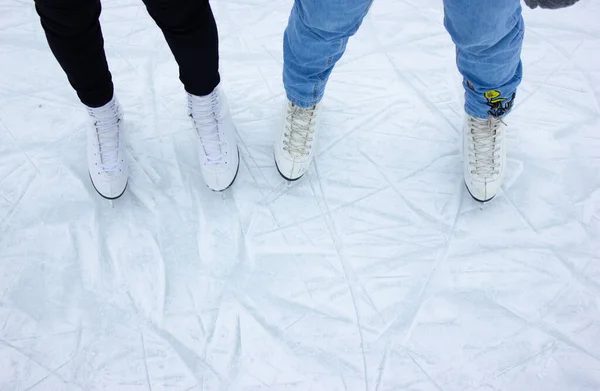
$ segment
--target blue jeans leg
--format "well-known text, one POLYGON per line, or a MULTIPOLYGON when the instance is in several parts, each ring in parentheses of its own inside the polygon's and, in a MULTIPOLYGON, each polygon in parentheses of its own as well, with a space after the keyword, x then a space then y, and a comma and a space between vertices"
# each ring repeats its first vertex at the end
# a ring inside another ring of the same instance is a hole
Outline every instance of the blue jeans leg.
POLYGON ((445 25, 456 46, 457 66, 464 78, 465 98, 465 110, 469 115, 480 118, 487 118, 491 116, 503 117, 512 109, 517 88, 522 78, 522 64, 520 58, 524 32, 524 24, 519 0, 444 0, 445 25))
POLYGON ((333 68, 344 52, 349 38, 357 32, 373 0, 295 0, 284 36, 284 58, 283 81, 288 99, 293 103, 302 107, 310 107, 316 104, 322 99, 327 81, 333 68))

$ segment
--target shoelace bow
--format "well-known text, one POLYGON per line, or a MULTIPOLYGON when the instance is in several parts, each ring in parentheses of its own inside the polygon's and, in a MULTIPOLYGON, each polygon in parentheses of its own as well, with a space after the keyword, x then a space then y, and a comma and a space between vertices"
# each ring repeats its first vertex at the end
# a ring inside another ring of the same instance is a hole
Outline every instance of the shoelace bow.
POLYGON ((499 125, 503 123, 500 118, 492 117, 484 120, 471 117, 469 119, 469 126, 471 141, 469 144, 469 162, 472 167, 471 173, 477 175, 487 177, 499 174, 498 169, 500 166, 500 139, 502 136, 499 125))
POLYGON ((219 124, 220 126, 218 113, 219 105, 218 91, 216 90, 206 97, 190 96, 189 107, 192 119, 194 120, 196 130, 201 140, 205 154, 207 163, 211 165, 215 165, 223 163, 224 154, 222 148, 223 142, 220 137, 219 124))
POLYGON ((101 170, 110 175, 118 171, 119 132, 119 122, 120 124, 119 110, 116 101, 113 101, 111 105, 99 108, 87 109, 93 118, 95 127, 101 163, 101 170))
POLYGON ((293 157, 304 157, 309 154, 314 136, 314 115, 316 110, 315 106, 308 108, 303 108, 290 103, 286 120, 284 147, 293 157))

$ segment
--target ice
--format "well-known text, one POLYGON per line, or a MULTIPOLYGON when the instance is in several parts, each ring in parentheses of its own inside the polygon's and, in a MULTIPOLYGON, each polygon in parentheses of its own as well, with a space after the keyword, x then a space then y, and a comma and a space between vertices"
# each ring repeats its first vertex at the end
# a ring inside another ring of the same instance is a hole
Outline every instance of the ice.
POLYGON ((460 130, 463 118, 461 80, 454 64, 454 48, 442 24, 442 2, 378 0, 331 78, 326 95, 316 161, 305 178, 289 186, 275 171, 271 145, 283 103, 282 38, 292 0, 212 0, 221 35, 221 71, 240 139, 241 165, 237 183, 223 195, 210 192, 200 179, 192 129, 175 63, 161 34, 139 0, 105 0, 102 19, 107 51, 119 99, 125 108, 131 176, 127 193, 112 205, 95 194, 86 172, 84 138, 87 116, 50 52, 31 1, 3 1, 0 5, 0 391, 141 390, 159 391, 260 390, 561 391, 600 390, 600 3, 587 0, 562 11, 524 10, 527 27, 523 59, 526 72, 514 112, 508 119, 508 176, 500 194, 482 209, 464 190, 460 161, 460 130))

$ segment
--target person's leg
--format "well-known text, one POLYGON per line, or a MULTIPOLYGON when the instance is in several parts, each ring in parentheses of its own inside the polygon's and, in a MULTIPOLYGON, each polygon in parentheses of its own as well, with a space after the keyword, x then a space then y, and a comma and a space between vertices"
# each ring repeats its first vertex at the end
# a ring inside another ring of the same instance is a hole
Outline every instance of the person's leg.
POLYGON ((373 0, 295 0, 284 35, 284 61, 283 80, 288 99, 294 104, 301 107, 311 107, 318 103, 322 98, 328 78, 338 60, 343 56, 349 38, 357 32, 373 0))
POLYGON ((282 177, 291 181, 299 179, 308 169, 314 156, 318 125, 318 104, 321 100, 329 77, 335 65, 345 51, 349 38, 357 32, 373 0, 295 0, 284 35, 284 59, 283 80, 287 98, 283 124, 274 145, 274 155, 277 168, 282 177))
POLYGON ((463 167, 465 183, 470 194, 478 201, 489 201, 495 196, 501 187, 506 170, 506 160, 505 123, 502 119, 513 107, 517 87, 521 81, 522 75, 521 53, 524 30, 524 26, 519 0, 477 0, 444 0, 445 18, 445 25, 456 46, 458 68, 464 78, 466 120, 463 135, 463 167))
POLYGON ((82 103, 90 107, 99 107, 108 103, 113 98, 113 86, 104 51, 104 43, 99 20, 101 5, 99 0, 35 0, 35 6, 38 13, 51 50, 66 74, 70 83, 77 93, 82 103))
POLYGON ((235 129, 225 94, 220 86, 218 42, 217 27, 208 0, 144 0, 149 13, 161 29, 172 52, 179 66, 180 78, 188 95, 188 110, 198 136, 199 144, 200 169, 205 182, 214 191, 226 190, 236 178, 239 166, 239 154, 237 146, 235 129))
POLYGON ((87 107, 92 123, 87 133, 87 159, 89 175, 95 189, 102 196, 109 199, 118 198, 124 193, 128 178, 128 169, 125 157, 125 144, 123 140, 123 116, 118 103, 114 96, 114 88, 105 55, 103 38, 99 21, 101 5, 99 0, 35 0, 35 5, 52 52, 63 69, 81 101, 87 107))
POLYGON ((524 31, 524 24, 519 0, 480 0, 476 1, 466 0, 444 0, 445 16, 444 23, 456 46, 458 68, 464 78, 465 98, 465 110, 467 114, 479 118, 500 117, 508 113, 512 107, 517 89, 522 77, 521 53, 524 31))
POLYGON ((204 96, 210 94, 220 82, 219 70, 218 33, 214 17, 208 0, 143 0, 150 15, 161 29, 172 52, 179 66, 181 80, 187 92, 197 96, 204 96))

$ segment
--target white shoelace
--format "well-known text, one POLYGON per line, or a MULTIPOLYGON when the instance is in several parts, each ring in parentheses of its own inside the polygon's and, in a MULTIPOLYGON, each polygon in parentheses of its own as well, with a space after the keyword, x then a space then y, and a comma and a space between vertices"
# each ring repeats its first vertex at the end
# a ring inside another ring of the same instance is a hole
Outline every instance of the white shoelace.
POLYGON ((501 137, 503 137, 500 125, 504 122, 499 118, 493 117, 486 119, 481 119, 470 117, 468 118, 469 140, 469 162, 471 167, 471 174, 477 175, 483 177, 488 177, 499 174, 500 162, 501 137))
POLYGON ((286 119, 285 131, 284 150, 288 151, 291 156, 298 158, 306 157, 310 152, 314 138, 316 105, 310 108, 303 108, 288 102, 288 107, 286 119))
POLYGON ((88 108, 88 112, 93 119, 95 128, 102 168, 105 173, 110 174, 118 172, 119 131, 119 125, 120 121, 119 108, 115 99, 109 104, 99 108, 88 108))
POLYGON ((210 165, 217 165, 223 163, 224 159, 224 155, 222 147, 224 142, 221 139, 219 116, 219 101, 218 90, 215 89, 210 95, 201 97, 190 94, 188 102, 190 114, 194 122, 196 130, 202 144, 206 158, 206 163, 210 165))

